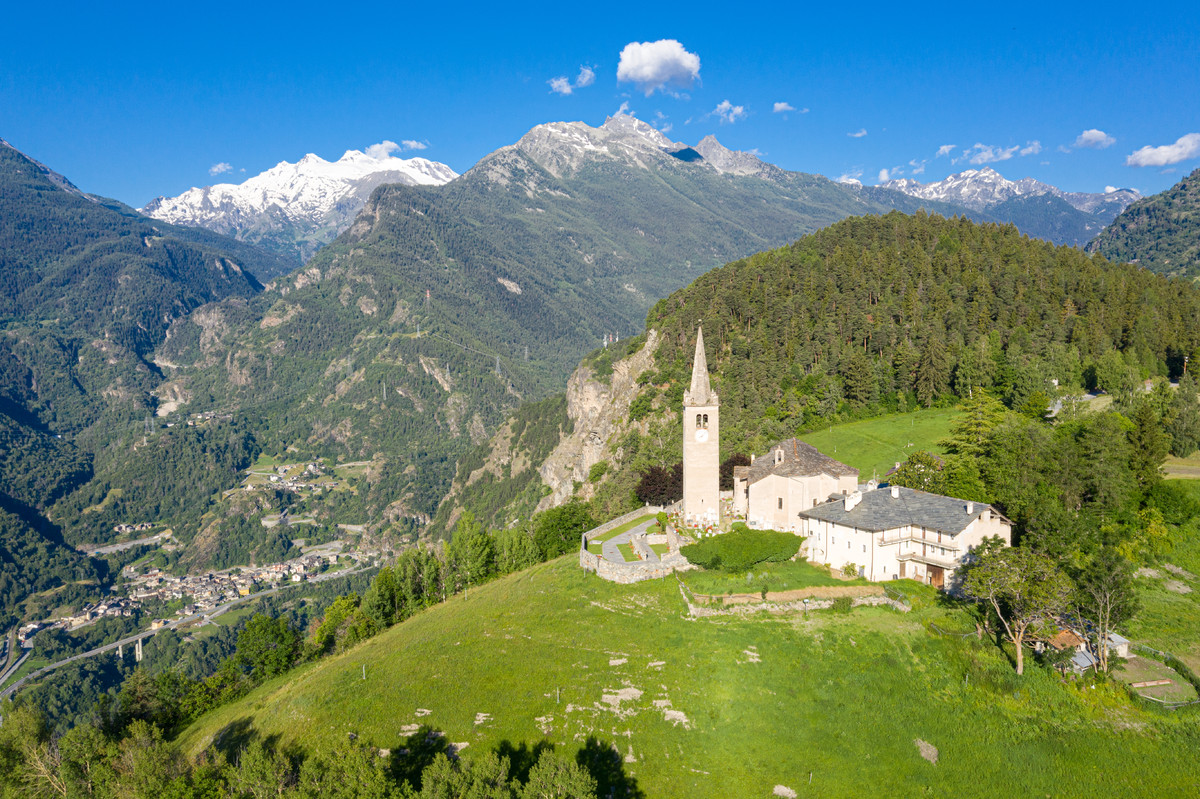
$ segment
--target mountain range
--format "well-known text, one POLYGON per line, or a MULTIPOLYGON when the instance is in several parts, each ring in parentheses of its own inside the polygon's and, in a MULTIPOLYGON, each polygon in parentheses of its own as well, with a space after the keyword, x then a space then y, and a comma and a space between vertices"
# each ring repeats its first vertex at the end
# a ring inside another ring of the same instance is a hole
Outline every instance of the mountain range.
POLYGON ((917 197, 960 205, 972 211, 985 213, 996 221, 1013 223, 1025 234, 1057 243, 1081 246, 1089 242, 1124 209, 1142 197, 1135 189, 1112 188, 1102 193, 1067 192, 1029 177, 1014 181, 1006 179, 990 167, 950 175, 941 181, 922 183, 910 178, 891 179, 879 185, 917 197))
MULTIPOLYGON (((168 222, 205 228, 271 249, 287 258, 293 267, 306 261, 320 248, 352 223, 375 187, 385 184, 418 185, 442 185, 458 175, 444 164, 421 158, 404 159, 391 155, 388 148, 377 145, 366 152, 351 149, 333 163, 310 153, 294 164, 284 161, 240 184, 225 183, 191 189, 175 197, 158 197, 140 210, 147 215, 168 222)), ((265 280, 275 277, 277 272, 258 275, 265 280)))
MULTIPOLYGON (((310 153, 295 164, 286 161, 240 184, 225 183, 189 190, 176 197, 159 197, 141 209, 146 215, 174 223, 205 228, 271 249, 295 265, 306 262, 317 250, 348 228, 375 188, 383 184, 443 185, 458 176, 449 166, 421 158, 402 159, 369 147, 367 152, 351 150, 332 163, 310 153)), ((1104 193, 1071 193, 1029 178, 1010 182, 990 168, 966 171, 931 184, 909 179, 894 179, 874 188, 841 183, 843 190, 884 208, 900 208, 904 205, 882 188, 921 199, 929 210, 967 215, 978 221, 1012 222, 1028 235, 1058 243, 1085 245, 1118 213, 1140 196, 1135 190, 1117 189, 1104 193)), ((578 122, 551 123, 534 129, 518 145, 554 176, 577 167, 583 160, 642 152, 641 158, 659 159, 665 154, 682 161, 703 164, 720 174, 757 177, 775 183, 792 174, 749 153, 727 150, 711 135, 694 146, 674 142, 648 124, 619 113, 597 129, 578 122)), ((280 274, 268 271, 258 276, 265 281, 280 274)))

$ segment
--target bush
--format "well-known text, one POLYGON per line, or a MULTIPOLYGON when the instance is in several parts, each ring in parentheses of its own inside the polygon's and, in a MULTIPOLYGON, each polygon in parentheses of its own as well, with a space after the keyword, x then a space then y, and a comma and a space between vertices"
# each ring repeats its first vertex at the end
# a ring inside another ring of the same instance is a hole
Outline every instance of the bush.
POLYGON ((682 548, 681 552, 689 561, 706 569, 724 571, 733 573, 747 571, 757 564, 765 562, 781 562, 791 559, 798 551, 804 539, 793 534, 766 530, 751 530, 738 523, 730 533, 714 536, 682 548))
POLYGON ((833 600, 832 609, 834 612, 847 614, 851 611, 852 605, 852 599, 849 597, 838 597, 833 600))

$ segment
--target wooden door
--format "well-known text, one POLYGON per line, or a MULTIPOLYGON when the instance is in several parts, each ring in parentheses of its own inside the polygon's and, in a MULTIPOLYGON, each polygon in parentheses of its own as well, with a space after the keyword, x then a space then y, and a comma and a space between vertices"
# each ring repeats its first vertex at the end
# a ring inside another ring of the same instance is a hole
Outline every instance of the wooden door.
POLYGON ((930 583, 933 587, 940 588, 944 587, 944 570, 942 567, 930 566, 929 565, 928 570, 930 578, 930 583))

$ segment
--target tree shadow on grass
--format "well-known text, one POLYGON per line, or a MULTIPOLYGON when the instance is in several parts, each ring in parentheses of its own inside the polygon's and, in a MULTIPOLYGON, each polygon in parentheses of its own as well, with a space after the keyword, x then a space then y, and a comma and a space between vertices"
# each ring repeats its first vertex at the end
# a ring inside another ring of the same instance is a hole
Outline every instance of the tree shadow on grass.
POLYGON ((597 796, 606 799, 645 799, 645 795, 637 784, 636 778, 625 773, 623 760, 615 745, 604 743, 590 735, 576 757, 576 762, 587 770, 597 782, 597 796))
POLYGON ((406 781, 419 790, 421 785, 421 773, 430 765, 439 754, 451 755, 449 745, 443 732, 428 725, 423 725, 405 739, 401 747, 392 751, 390 757, 389 770, 398 785, 406 781))
POLYGON ((544 752, 554 751, 554 744, 544 739, 537 742, 531 746, 525 742, 515 745, 507 740, 501 741, 494 750, 498 756, 508 758, 510 763, 509 777, 516 779, 522 784, 527 783, 530 771, 544 752))

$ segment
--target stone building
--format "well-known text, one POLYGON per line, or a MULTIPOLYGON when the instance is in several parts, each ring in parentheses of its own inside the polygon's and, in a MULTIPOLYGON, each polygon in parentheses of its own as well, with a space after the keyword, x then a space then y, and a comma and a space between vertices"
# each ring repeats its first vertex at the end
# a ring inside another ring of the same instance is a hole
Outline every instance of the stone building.
POLYGON ((841 569, 852 563, 869 580, 912 578, 940 588, 957 588, 959 581, 957 570, 968 561, 986 537, 998 536, 1006 546, 1011 544, 1011 522, 990 505, 933 494, 904 487, 892 486, 887 488, 852 492, 842 498, 799 511, 800 533, 806 536, 807 556, 810 561, 841 569))
POLYGON ((792 438, 776 444, 763 456, 755 457, 750 465, 734 467, 733 515, 743 517, 752 528, 799 532, 801 524, 799 512, 829 500, 832 495, 846 495, 858 489, 858 470, 825 455, 811 445, 792 438))
POLYGON ((682 457, 683 461, 682 494, 682 514, 685 522, 693 524, 716 524, 719 520, 719 397, 711 388, 702 333, 698 327, 691 385, 684 393, 682 457))

